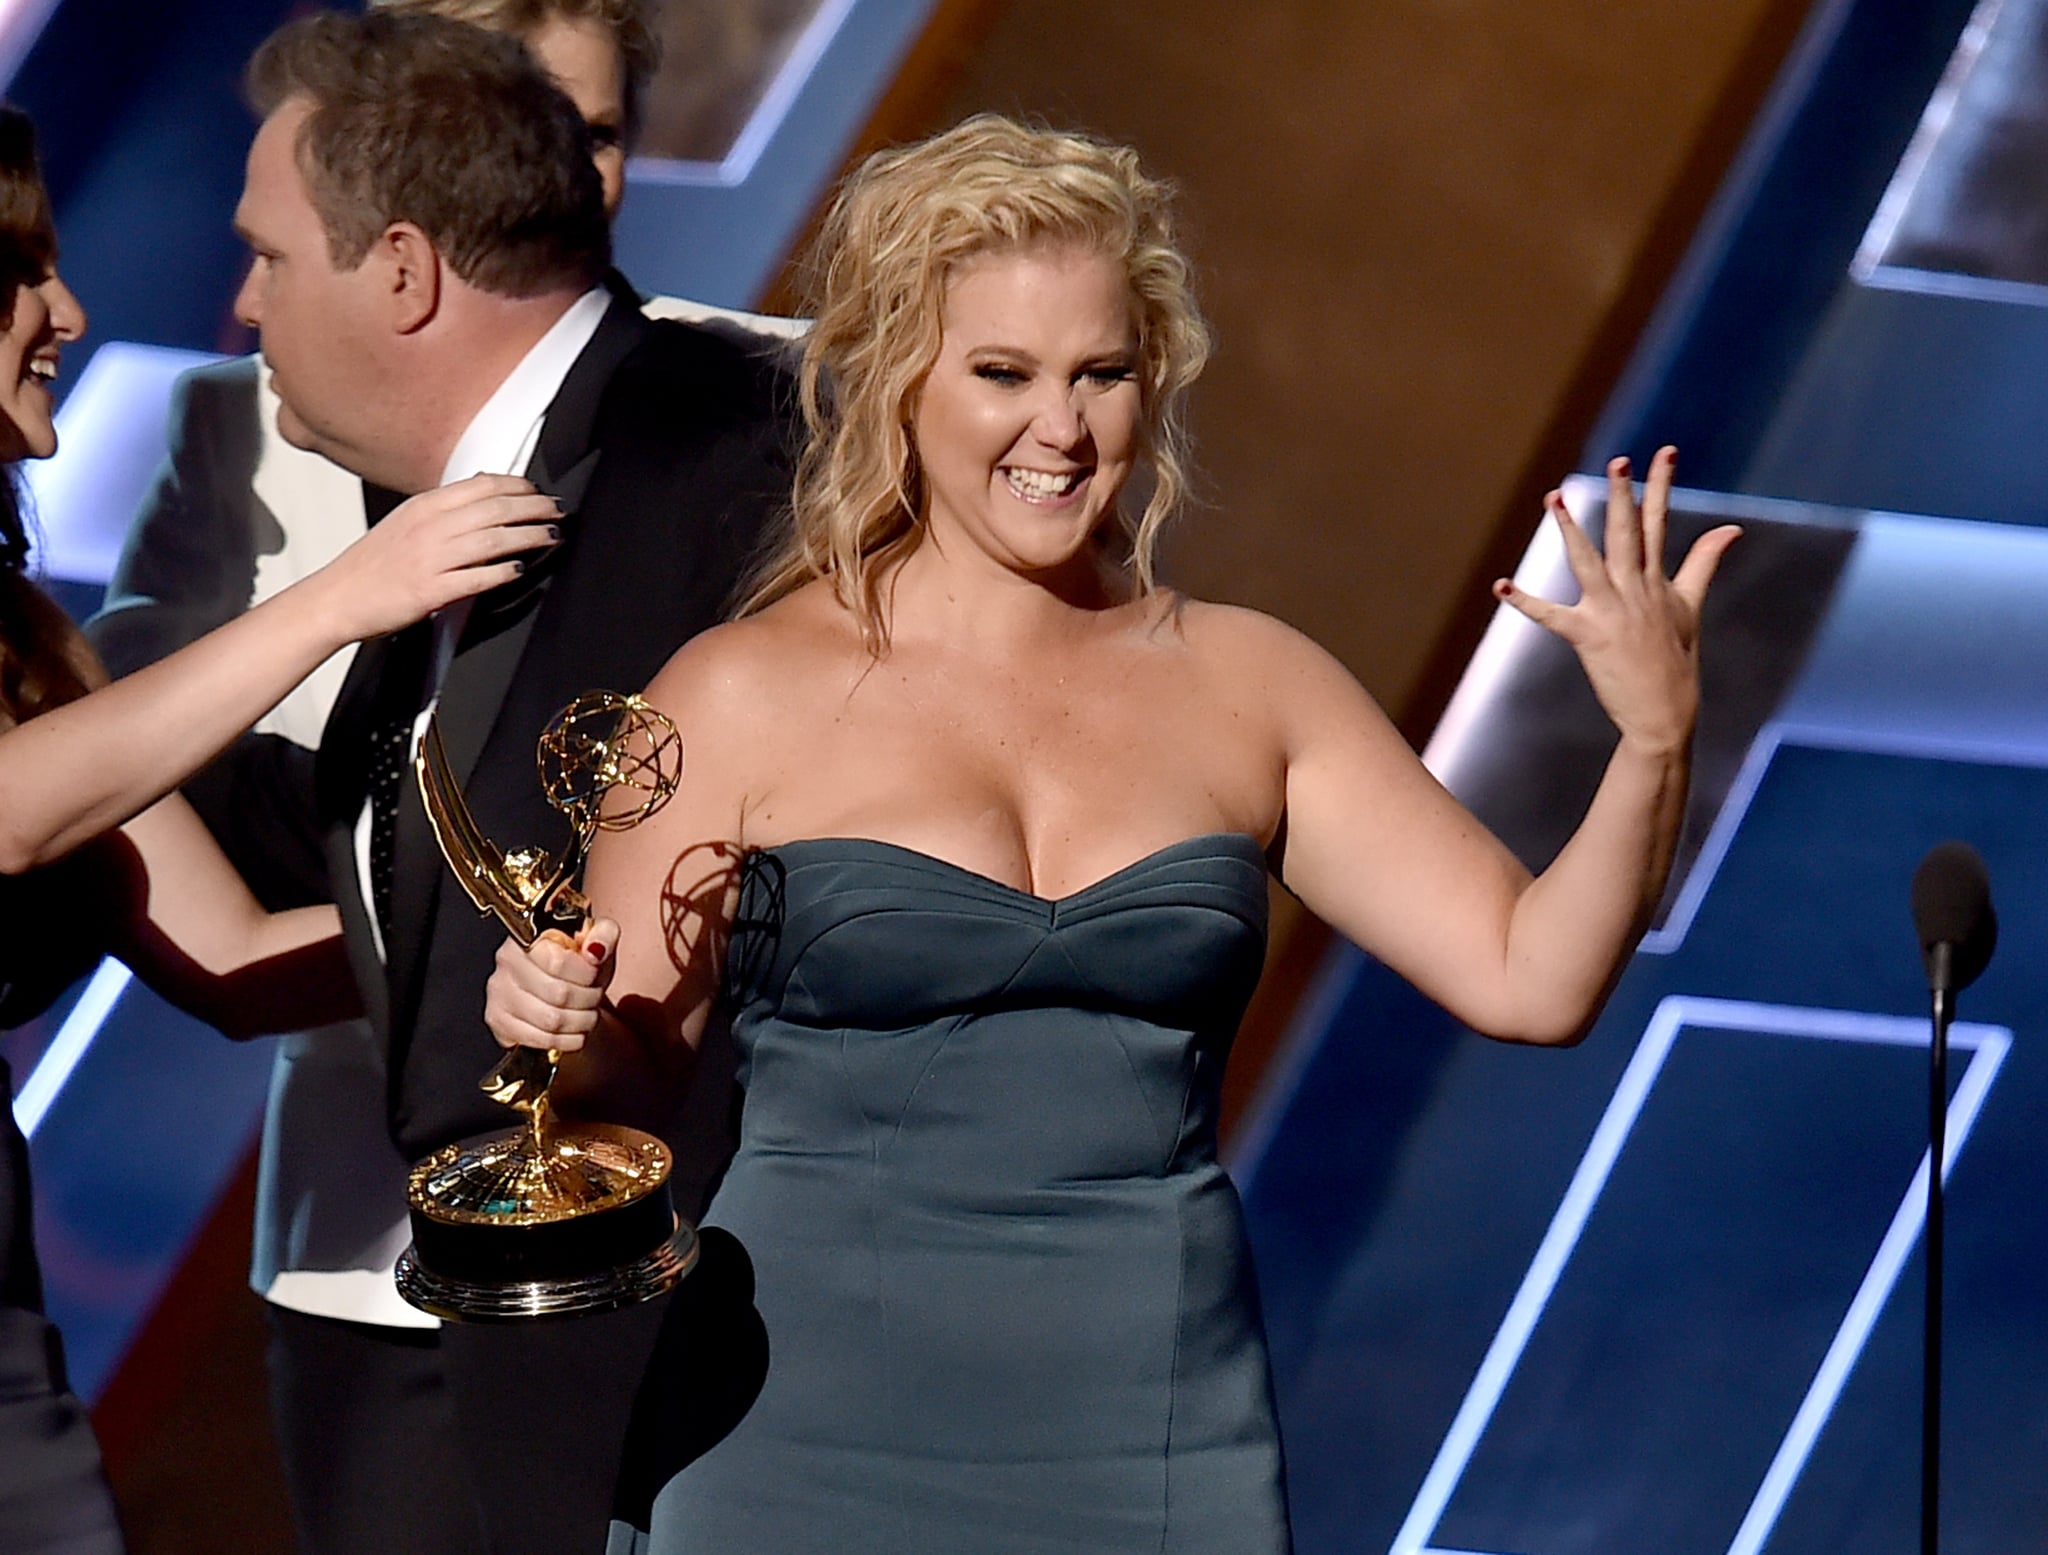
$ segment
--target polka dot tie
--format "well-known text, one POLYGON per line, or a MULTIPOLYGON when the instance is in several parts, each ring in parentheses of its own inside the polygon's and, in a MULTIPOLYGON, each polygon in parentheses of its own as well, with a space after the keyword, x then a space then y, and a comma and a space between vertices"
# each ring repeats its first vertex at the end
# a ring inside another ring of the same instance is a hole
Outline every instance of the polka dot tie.
POLYGON ((392 930, 392 904, 394 873, 394 845, 400 784, 410 763, 412 730, 416 715, 408 714, 391 720, 379 728, 372 739, 368 777, 371 812, 369 867, 373 910, 387 946, 392 930))
POLYGON ((426 698, 428 661, 432 652, 433 630, 428 622, 406 629, 386 645, 378 672, 366 759, 367 796, 371 813, 369 848, 369 905, 388 951, 392 936, 396 823, 404 783, 409 781, 414 726, 426 698))

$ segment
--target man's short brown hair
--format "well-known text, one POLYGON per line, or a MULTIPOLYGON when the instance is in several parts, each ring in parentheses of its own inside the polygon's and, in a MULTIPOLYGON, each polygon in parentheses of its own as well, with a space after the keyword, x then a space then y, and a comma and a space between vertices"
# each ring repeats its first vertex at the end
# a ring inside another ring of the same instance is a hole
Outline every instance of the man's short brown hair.
POLYGON ((609 264, 609 234, 587 130, 575 108, 513 38, 437 16, 319 12, 286 24, 260 45, 247 70, 248 96, 266 118, 292 98, 306 98, 313 110, 300 132, 297 159, 338 268, 353 269, 393 222, 410 222, 423 230, 456 275, 481 290, 514 297, 594 283, 609 264))

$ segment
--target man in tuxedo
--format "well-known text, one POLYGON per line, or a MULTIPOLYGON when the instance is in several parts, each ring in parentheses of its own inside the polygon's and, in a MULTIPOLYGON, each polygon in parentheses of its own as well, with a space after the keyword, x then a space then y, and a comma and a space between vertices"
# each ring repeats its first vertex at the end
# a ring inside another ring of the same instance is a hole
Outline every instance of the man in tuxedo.
MULTIPOLYGON (((477 1015, 496 935, 447 883, 409 784, 397 785, 396 806, 370 804, 371 770, 436 696, 451 750, 487 830, 512 842, 558 841, 559 825, 533 784, 532 741, 551 712, 587 686, 637 687, 684 638, 715 619, 786 484, 783 378, 757 354, 707 331, 647 322, 604 275, 605 230, 588 135, 515 51, 467 30, 406 17, 320 17, 284 30, 251 67, 261 128, 239 219, 258 257, 238 307, 262 333, 280 410, 278 429, 254 427, 251 400, 270 391, 248 368, 188 382, 169 474, 132 538, 99 639, 121 661, 123 646, 213 624, 263 590, 264 572, 345 544, 363 498, 337 464, 402 494, 482 469, 526 473, 562 501, 564 542, 515 589, 482 601, 469 618, 370 647, 357 661, 318 760, 327 878, 347 915, 377 1039, 366 1063, 321 1064, 317 1041, 298 1055, 300 1107, 274 1105, 266 1137, 266 1176, 289 1176, 269 1146, 372 1089, 394 1139, 349 1162, 357 1193, 274 1194, 297 1210, 283 1236, 329 1245, 273 1248, 274 1390, 301 1529, 311 1549, 569 1548, 601 1541, 612 1466, 652 1313, 495 1331, 393 1327, 388 1261, 405 1240, 394 1190, 406 1161, 450 1139, 502 1124, 475 1084, 495 1055, 477 1015), (530 1433, 512 1462, 502 1433, 537 1410, 552 1420, 541 1455, 558 1474, 535 1473, 530 1433), (275 445, 279 434, 333 464, 275 445), (304 519, 339 514, 324 536, 304 519)), ((232 764, 233 815, 275 818, 292 761, 258 756, 232 764)), ((267 819, 244 852, 281 858, 303 827, 267 819)), ((271 730, 305 737, 321 709, 316 686, 271 730)))

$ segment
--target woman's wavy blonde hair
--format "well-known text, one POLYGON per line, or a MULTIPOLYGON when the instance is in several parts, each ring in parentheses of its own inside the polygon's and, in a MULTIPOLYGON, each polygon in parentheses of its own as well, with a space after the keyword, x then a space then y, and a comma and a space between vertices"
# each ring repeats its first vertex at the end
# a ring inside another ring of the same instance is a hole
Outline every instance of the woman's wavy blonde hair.
POLYGON ((808 435, 795 478, 793 534, 764 567, 740 614, 752 613, 815 578, 829 578, 875 654, 887 650, 888 628, 882 600, 887 578, 922 541, 925 496, 911 430, 917 396, 940 351, 945 286, 960 264, 976 256, 1046 244, 1077 244, 1121 264, 1137 317, 1142 454, 1152 471, 1151 491, 1141 513, 1118 510, 1120 557, 1141 594, 1153 591, 1156 537, 1187 494, 1188 474, 1182 400, 1209 356, 1209 334, 1193 299, 1189 265, 1174 243, 1170 186, 1141 172, 1135 151, 1083 135, 1033 128, 997 115, 980 115, 923 142, 874 154, 844 182, 833 201, 806 267, 812 326, 801 368, 801 405, 808 435))

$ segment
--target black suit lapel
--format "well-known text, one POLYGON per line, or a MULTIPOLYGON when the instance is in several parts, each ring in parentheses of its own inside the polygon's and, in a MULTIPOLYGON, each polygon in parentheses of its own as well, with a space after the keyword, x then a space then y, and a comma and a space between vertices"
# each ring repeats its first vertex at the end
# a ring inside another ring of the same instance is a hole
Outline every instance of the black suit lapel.
POLYGON ((555 497, 566 516, 580 511, 583 499, 601 456, 602 449, 592 448, 559 476, 552 473, 545 464, 542 453, 537 451, 526 475, 542 493, 555 497))
MULTIPOLYGON (((574 547, 580 504, 600 458, 592 439, 604 390, 622 360, 639 344, 649 326, 637 311, 614 299, 549 406, 527 475, 536 486, 562 502, 564 540, 517 582, 478 598, 440 689, 437 717, 452 769, 490 839, 504 849, 557 845, 561 838, 493 835, 488 817, 499 803, 520 804, 524 793, 498 795, 477 774, 559 563, 574 547)), ((472 910, 460 891, 446 891, 445 868, 414 783, 401 794, 394 845, 391 943, 388 947, 398 1074, 420 999, 418 981, 436 915, 444 903, 453 911, 472 910)), ((524 747, 511 762, 498 764, 514 784, 537 785, 532 750, 539 728, 509 733, 524 747)))
MULTIPOLYGON (((323 731, 315 761, 315 784, 320 817, 325 824, 353 828, 366 795, 366 776, 370 742, 379 715, 378 690, 391 659, 397 634, 364 642, 355 656, 323 731)), ((371 526, 378 523, 405 499, 397 494, 367 482, 363 484, 366 519, 371 526)), ((409 631, 427 630, 424 622, 409 631)))
MULTIPOLYGON (((645 337, 651 325, 635 308, 613 297, 594 334, 569 371, 548 410, 528 475, 544 490, 564 498, 564 507, 575 506, 556 482, 566 484, 573 472, 597 455, 592 440, 604 391, 619 365, 645 337)), ((586 470, 580 481, 586 486, 589 477, 586 470)), ((573 495, 580 499, 582 488, 580 484, 573 495)))
MULTIPOLYGON (((466 633, 441 687, 436 716, 449 762, 458 784, 468 793, 478 762, 501 713, 506 694, 524 652, 538 606, 538 597, 529 596, 529 609, 477 642, 466 633)), ((417 949, 425 944, 444 896, 451 910, 470 910, 461 890, 452 888, 415 782, 408 782, 400 797, 394 841, 391 970, 396 1006, 407 1013, 417 1008, 417 949)), ((486 835, 504 851, 552 844, 558 839, 498 834, 487 818, 480 816, 486 835)), ((490 810, 487 793, 471 799, 472 809, 490 810)), ((530 761, 517 768, 528 781, 536 781, 530 761)))
POLYGON ((637 312, 614 300, 549 407, 526 475, 539 490, 556 498, 562 509, 563 542, 533 563, 524 577, 477 600, 441 689, 440 730, 458 780, 468 783, 492 733, 539 611, 560 563, 574 549, 582 502, 603 451, 591 444, 603 391, 619 364, 642 339, 647 325, 637 312))
MULTIPOLYGON (((605 450, 561 545, 520 581, 545 586, 502 613, 491 600, 473 619, 443 704, 470 766, 465 790, 484 833, 506 844, 558 845, 567 829, 539 791, 533 744, 544 722, 575 694, 596 685, 626 691, 645 684, 680 643, 717 620, 774 508, 786 500, 786 377, 727 341, 681 324, 645 324, 614 307, 592 349, 599 364, 614 358, 605 382, 586 357, 551 410, 532 471, 566 479, 595 446, 605 450), (498 629, 524 617, 532 623, 524 645, 498 641, 498 629), (619 349, 637 335, 629 359, 619 349)), ((411 1156, 508 1121, 476 1088, 497 1051, 481 1019, 481 990, 500 936, 495 924, 471 914, 459 886, 445 882, 432 909, 418 908, 406 986, 393 982, 393 1136, 411 1156)))
POLYGON ((375 715, 375 692, 389 649, 389 638, 363 642, 353 661, 325 725, 315 759, 315 782, 318 812, 323 823, 331 827, 349 827, 365 796, 368 746, 375 715))
MULTIPOLYGON (((644 337, 648 325, 637 311, 614 299, 549 406, 526 476, 542 491, 557 498, 562 508, 563 542, 533 565, 523 578, 478 600, 442 686, 440 719, 443 738, 457 779, 468 783, 490 738, 540 608, 560 563, 574 549, 582 502, 602 452, 591 444, 604 389, 620 363, 644 337)), ((524 845, 533 839, 514 839, 510 845, 524 845)))

